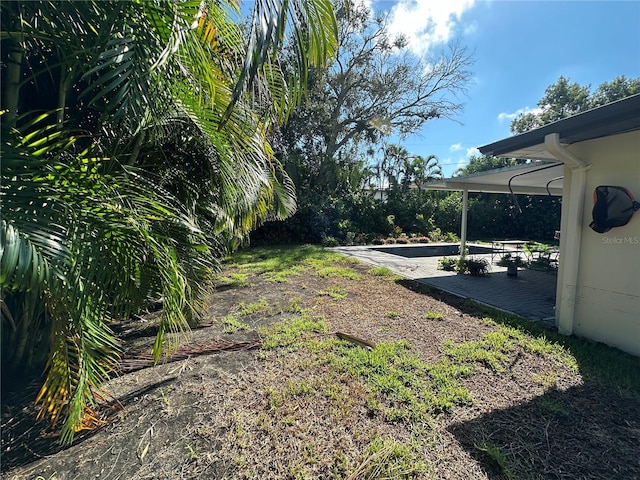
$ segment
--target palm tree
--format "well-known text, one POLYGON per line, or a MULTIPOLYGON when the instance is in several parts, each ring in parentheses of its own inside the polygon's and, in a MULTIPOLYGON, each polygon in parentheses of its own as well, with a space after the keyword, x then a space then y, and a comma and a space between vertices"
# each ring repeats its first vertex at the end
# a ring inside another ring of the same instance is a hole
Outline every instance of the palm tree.
POLYGON ((3 97, 5 113, 2 117, 2 221, 0 255, 1 262, 3 369, 42 365, 38 352, 46 352, 46 376, 37 398, 41 413, 54 423, 62 418, 62 441, 71 441, 76 430, 91 425, 91 409, 118 356, 119 348, 109 324, 140 310, 151 296, 164 298, 162 321, 153 351, 158 360, 169 333, 181 332, 197 319, 203 308, 210 279, 220 257, 265 218, 288 216, 295 208, 293 188, 271 152, 270 134, 302 97, 308 65, 319 65, 332 55, 336 44, 336 27, 330 0, 296 0, 256 3, 248 33, 241 28, 239 6, 233 1, 137 1, 47 2, 2 2, 3 97), (286 76, 277 52, 291 31, 296 74, 286 76))
POLYGON ((392 189, 396 189, 401 184, 403 176, 403 167, 406 161, 409 157, 409 152, 403 147, 399 145, 390 144, 383 147, 383 155, 381 163, 381 168, 382 172, 386 178, 386 181, 392 189))
POLYGON ((442 170, 437 157, 433 154, 425 157, 421 156, 416 156, 411 159, 408 170, 411 181, 420 188, 426 183, 432 181, 437 180, 442 178, 442 170))

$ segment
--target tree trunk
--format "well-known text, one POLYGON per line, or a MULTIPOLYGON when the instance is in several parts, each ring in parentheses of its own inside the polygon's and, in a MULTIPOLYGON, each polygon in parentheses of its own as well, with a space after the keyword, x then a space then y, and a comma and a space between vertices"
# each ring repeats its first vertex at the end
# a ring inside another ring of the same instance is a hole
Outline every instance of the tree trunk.
POLYGON ((135 163, 139 154, 141 147, 144 142, 146 138, 146 132, 143 128, 139 133, 136 139, 133 150, 129 157, 127 164, 131 166, 135 165, 135 163))
POLYGON ((23 51, 18 42, 12 42, 9 48, 6 75, 4 98, 4 107, 7 111, 6 118, 7 125, 11 127, 15 127, 18 110, 21 71, 23 56, 23 51))
POLYGON ((65 70, 65 66, 61 66, 60 79, 59 84, 58 97, 58 101, 57 122, 58 128, 62 128, 62 125, 64 120, 66 105, 67 93, 71 85, 71 80, 72 82, 74 68, 72 67, 68 70, 69 71, 65 70))

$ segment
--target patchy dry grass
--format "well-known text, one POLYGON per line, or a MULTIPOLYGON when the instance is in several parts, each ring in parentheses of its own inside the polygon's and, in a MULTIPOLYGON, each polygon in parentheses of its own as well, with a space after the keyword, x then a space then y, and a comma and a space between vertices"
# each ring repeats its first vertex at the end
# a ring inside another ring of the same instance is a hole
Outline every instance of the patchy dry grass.
POLYGON ((247 273, 231 273, 227 275, 221 275, 216 278, 216 281, 220 284, 227 284, 232 287, 240 288, 245 287, 251 287, 250 283, 247 281, 248 275, 247 273))
POLYGON ((330 297, 335 300, 343 300, 347 298, 348 294, 346 290, 342 287, 338 285, 331 285, 325 290, 319 291, 318 294, 330 297))
POLYGON ((249 325, 239 320, 233 315, 227 315, 222 318, 223 328, 223 333, 235 333, 239 331, 251 329, 249 325))
MULTIPOLYGON (((33 427, 33 410, 23 404, 3 407, 3 479, 137 478, 142 479, 205 478, 228 479, 495 479, 640 478, 637 455, 640 427, 640 360, 618 351, 551 332, 536 324, 461 300, 311 246, 247 249, 229 259, 217 282, 225 286, 212 296, 208 313, 214 326, 192 331, 193 340, 200 343, 223 336, 228 341, 261 340, 261 349, 202 356, 118 377, 108 387, 120 406, 99 410, 110 421, 99 432, 79 434, 73 447, 63 451, 46 433, 46 427, 33 427)), ((148 328, 155 320, 150 316, 141 326, 136 345, 150 344, 148 328)))
POLYGON ((374 276, 390 278, 388 279, 392 280, 396 279, 399 277, 393 273, 389 268, 385 267, 382 267, 378 266, 380 267, 375 267, 368 270, 369 274, 374 276))

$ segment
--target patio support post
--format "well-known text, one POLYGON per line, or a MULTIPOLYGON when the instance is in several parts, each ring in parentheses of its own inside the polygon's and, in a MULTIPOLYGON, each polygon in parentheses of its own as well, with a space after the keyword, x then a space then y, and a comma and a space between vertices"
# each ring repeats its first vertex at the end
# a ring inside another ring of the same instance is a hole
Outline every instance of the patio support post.
POLYGON ((560 240, 560 267, 557 290, 556 317, 557 326, 559 333, 569 335, 573 333, 574 327, 574 318, 581 245, 583 213, 587 171, 590 167, 560 144, 558 133, 552 133, 545 136, 545 149, 570 169, 569 182, 567 195, 563 195, 562 225, 563 229, 560 240))
POLYGON ((461 256, 465 256, 466 249, 467 233, 467 221, 468 199, 468 189, 464 188, 462 192, 463 196, 461 224, 461 239, 460 252, 461 256))

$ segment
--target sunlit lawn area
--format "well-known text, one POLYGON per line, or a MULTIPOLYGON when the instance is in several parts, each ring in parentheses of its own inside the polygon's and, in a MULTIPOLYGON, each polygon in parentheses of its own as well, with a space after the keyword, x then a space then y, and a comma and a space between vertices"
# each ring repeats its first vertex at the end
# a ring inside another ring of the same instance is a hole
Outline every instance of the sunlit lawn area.
POLYGON ((428 289, 391 273, 312 246, 249 248, 229 258, 217 278, 217 290, 210 302, 209 319, 214 326, 193 331, 195 344, 217 337, 230 342, 251 338, 259 340, 260 349, 199 356, 135 373, 118 378, 110 386, 120 399, 143 384, 151 387, 133 403, 124 401, 117 421, 92 436, 81 437, 74 446, 33 463, 25 462, 7 478, 75 478, 70 466, 89 475, 108 464, 115 474, 129 478, 174 478, 178 470, 184 478, 301 478, 313 479, 444 478, 470 479, 629 478, 638 477, 637 445, 640 428, 640 360, 608 347, 554 334, 539 325, 428 289), (121 452, 118 459, 104 453, 109 449, 121 452), (117 445, 133 445, 128 454, 117 445), (156 381, 171 381, 154 388, 156 381))

